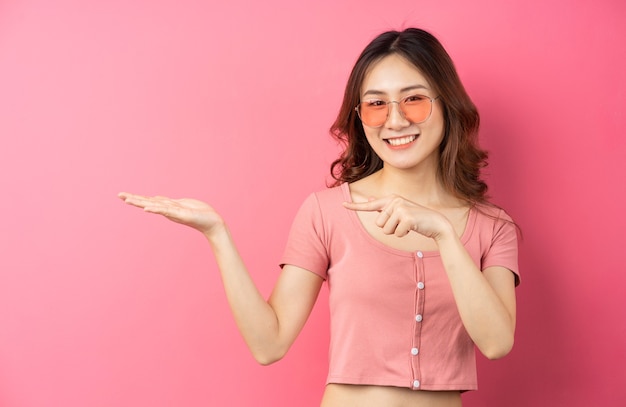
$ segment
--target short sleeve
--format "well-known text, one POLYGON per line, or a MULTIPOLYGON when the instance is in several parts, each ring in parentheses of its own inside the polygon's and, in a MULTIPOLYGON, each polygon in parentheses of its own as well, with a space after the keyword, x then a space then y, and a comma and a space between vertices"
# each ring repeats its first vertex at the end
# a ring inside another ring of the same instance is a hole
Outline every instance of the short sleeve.
POLYGON ((310 271, 325 279, 327 278, 327 272, 329 265, 329 257, 326 245, 326 238, 323 219, 318 200, 315 194, 311 194, 302 204, 293 221, 284 253, 281 259, 280 266, 282 267, 287 264, 293 265, 310 271))
POLYGON ((499 266, 507 268, 515 274, 515 286, 519 285, 520 281, 518 262, 518 242, 517 227, 509 215, 502 210, 494 221, 492 237, 490 246, 483 256, 482 261, 482 269, 494 266, 499 266))

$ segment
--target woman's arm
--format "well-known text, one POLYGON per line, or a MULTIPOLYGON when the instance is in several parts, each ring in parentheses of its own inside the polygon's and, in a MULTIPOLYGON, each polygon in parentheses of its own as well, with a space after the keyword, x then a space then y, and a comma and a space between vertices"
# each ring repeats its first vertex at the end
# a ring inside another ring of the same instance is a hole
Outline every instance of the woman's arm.
POLYGON ((481 271, 476 265, 462 244, 453 227, 446 217, 435 211, 396 196, 388 197, 361 203, 344 203, 345 207, 353 210, 380 211, 376 223, 387 234, 393 234, 400 237, 414 231, 431 238, 437 243, 442 261, 448 277, 461 319, 468 333, 476 345, 485 356, 491 359, 503 357, 512 349, 514 336, 516 315, 515 282, 513 273, 502 267, 489 267, 481 271))
POLYGON ((208 205, 200 201, 187 199, 175 200, 163 197, 146 197, 122 192, 119 196, 128 204, 142 208, 147 212, 160 214, 173 221, 193 228, 204 234, 210 244, 216 259, 228 301, 238 327, 246 343, 257 361, 264 365, 272 363, 283 357, 301 330, 312 309, 323 282, 322 278, 312 273, 291 265, 285 265, 268 302, 264 299, 249 274, 224 221, 216 211, 208 205))
POLYGON ((516 317, 515 282, 514 274, 509 270, 499 266, 487 268, 481 272, 471 258, 456 234, 452 229, 449 233, 440 235, 436 240, 444 267, 447 273, 462 321, 470 336, 483 354, 490 359, 500 358, 509 353, 513 346, 516 317))

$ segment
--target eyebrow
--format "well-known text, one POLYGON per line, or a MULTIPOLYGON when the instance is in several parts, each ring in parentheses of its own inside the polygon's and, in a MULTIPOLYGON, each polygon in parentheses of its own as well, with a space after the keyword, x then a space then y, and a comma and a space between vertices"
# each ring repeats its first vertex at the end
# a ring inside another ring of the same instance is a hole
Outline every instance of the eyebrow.
MULTIPOLYGON (((418 84, 419 85, 414 85, 410 86, 400 89, 400 93, 408 92, 408 91, 420 89, 429 90, 429 88, 424 85, 418 84)), ((378 96, 387 94, 385 92, 377 90, 373 89, 375 90, 368 90, 362 95, 363 97, 367 95, 374 95, 378 96)))

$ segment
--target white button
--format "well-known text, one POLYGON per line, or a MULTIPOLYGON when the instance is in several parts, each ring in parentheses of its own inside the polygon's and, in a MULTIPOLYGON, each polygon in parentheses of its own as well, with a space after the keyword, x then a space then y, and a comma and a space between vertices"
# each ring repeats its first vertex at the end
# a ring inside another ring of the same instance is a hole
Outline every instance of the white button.
POLYGON ((417 285, 418 289, 422 290, 420 289, 424 289, 425 285, 423 282, 417 282, 419 283, 417 285))
POLYGON ((423 318, 421 314, 417 314, 419 315, 416 315, 415 319, 417 322, 421 322, 423 318))
POLYGON ((416 253, 419 258, 423 258, 423 253, 421 251, 417 251, 417 253, 416 253))
POLYGON ((411 354, 415 356, 415 354, 416 356, 419 352, 418 348, 412 348, 411 350, 411 354))
POLYGON ((414 388, 418 388, 420 385, 420 384, 419 380, 414 380, 413 385, 414 388))

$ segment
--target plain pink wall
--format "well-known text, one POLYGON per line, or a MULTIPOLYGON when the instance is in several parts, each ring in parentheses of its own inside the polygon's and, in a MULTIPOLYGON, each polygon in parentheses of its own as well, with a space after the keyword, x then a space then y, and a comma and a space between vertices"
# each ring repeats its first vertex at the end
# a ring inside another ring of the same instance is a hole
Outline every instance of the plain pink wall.
POLYGON ((120 0, 106 1, 52 0, 0 0, 0 251, 0 407, 196 406, 313 406, 318 404, 326 374, 327 310, 324 292, 307 326, 287 357, 275 366, 259 367, 252 360, 231 319, 210 250, 199 234, 125 206, 115 198, 118 191, 198 197, 214 204, 228 220, 250 269, 264 293, 270 294, 291 219, 305 195, 325 186, 329 165, 338 152, 327 132, 339 105, 348 71, 363 46, 382 30, 416 25, 433 31, 447 47, 482 114, 482 142, 492 152, 488 176, 494 201, 506 207, 523 228, 517 345, 510 356, 494 363, 479 358, 480 391, 465 394, 465 406, 626 406, 626 349, 624 247, 626 184, 626 78, 626 7, 623 1, 421 1, 262 1, 120 0))

